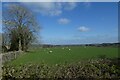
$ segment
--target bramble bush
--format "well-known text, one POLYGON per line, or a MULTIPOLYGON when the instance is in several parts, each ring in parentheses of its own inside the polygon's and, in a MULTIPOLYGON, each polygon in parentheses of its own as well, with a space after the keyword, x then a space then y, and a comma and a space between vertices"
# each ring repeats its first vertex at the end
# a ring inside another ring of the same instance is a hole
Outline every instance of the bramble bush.
POLYGON ((38 80, 42 78, 42 79, 46 78, 59 79, 63 78, 61 79, 74 79, 72 78, 81 79, 96 79, 94 80, 99 79, 104 79, 102 78, 109 79, 120 79, 120 69, 119 64, 115 61, 119 61, 119 59, 106 59, 108 58, 103 59, 99 58, 100 59, 91 59, 87 61, 80 61, 82 62, 75 63, 64 65, 57 64, 53 66, 49 66, 44 64, 39 65, 35 64, 29 64, 29 65, 27 64, 23 66, 24 65, 22 65, 18 67, 7 65, 3 67, 3 80, 9 80, 7 79, 11 80, 22 79, 22 80, 26 79, 33 80, 38 80))

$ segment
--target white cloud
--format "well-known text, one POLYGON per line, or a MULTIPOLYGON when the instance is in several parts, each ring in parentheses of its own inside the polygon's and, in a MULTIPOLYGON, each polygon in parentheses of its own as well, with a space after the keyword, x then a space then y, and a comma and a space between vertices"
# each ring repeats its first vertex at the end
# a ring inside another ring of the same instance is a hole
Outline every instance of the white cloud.
MULTIPOLYGON (((33 2, 35 3, 27 2, 23 3, 25 2, 20 3, 27 7, 31 9, 31 11, 35 12, 36 13, 49 16, 58 16, 63 13, 64 10, 73 10, 75 7, 76 9, 77 3, 71 2, 64 2, 66 3, 62 2, 33 2)), ((10 4, 8 3, 7 3, 2 6, 9 8, 9 6, 15 4, 15 3, 10 4)))
POLYGON ((67 24, 71 21, 70 20, 66 18, 62 18, 58 20, 58 23, 61 24, 67 24))
POLYGON ((56 16, 60 15, 62 13, 61 9, 61 5, 59 3, 47 2, 39 2, 37 3, 22 3, 25 5, 29 7, 33 6, 31 7, 33 7, 32 10, 34 12, 35 12, 39 13, 43 15, 56 16))
POLYGON ((33 8, 31 9, 35 12, 39 13, 43 15, 53 16, 57 16, 61 14, 62 14, 64 8, 64 10, 72 10, 78 5, 76 3, 72 2, 65 2, 67 3, 59 2, 40 2, 36 3, 22 3, 25 5, 31 8, 32 5, 33 8))
POLYGON ((69 2, 65 7, 64 9, 67 10, 73 10, 77 5, 77 3, 73 2, 69 2))
POLYGON ((85 32, 89 31, 89 28, 85 27, 86 26, 82 26, 77 29, 81 32, 85 32))

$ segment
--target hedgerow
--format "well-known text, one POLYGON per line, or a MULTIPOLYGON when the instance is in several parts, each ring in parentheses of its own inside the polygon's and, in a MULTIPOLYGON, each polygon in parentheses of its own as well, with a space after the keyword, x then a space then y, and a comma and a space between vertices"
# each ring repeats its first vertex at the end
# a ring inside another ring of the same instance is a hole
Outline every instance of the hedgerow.
POLYGON ((102 78, 109 79, 120 79, 120 69, 119 65, 116 61, 120 60, 118 59, 91 59, 87 61, 83 61, 76 63, 65 65, 63 65, 57 64, 53 66, 49 66, 44 64, 39 65, 35 64, 29 64, 22 66, 24 65, 22 65, 18 67, 7 65, 6 64, 3 68, 3 80, 13 80, 22 79, 37 80, 42 78, 42 79, 46 78, 59 79, 63 78, 61 79, 74 79, 72 78, 81 79, 96 79, 94 80, 99 79, 104 79, 102 78))

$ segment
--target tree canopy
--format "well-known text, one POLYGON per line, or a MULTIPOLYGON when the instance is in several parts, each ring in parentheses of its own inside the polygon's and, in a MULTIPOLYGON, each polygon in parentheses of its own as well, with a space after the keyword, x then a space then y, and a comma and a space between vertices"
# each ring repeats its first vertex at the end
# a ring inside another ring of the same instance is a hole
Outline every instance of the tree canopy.
POLYGON ((29 45, 35 38, 35 36, 38 31, 40 27, 39 24, 38 24, 36 19, 32 12, 33 11, 31 11, 27 8, 24 6, 16 4, 18 5, 13 4, 15 5, 9 5, 9 8, 5 11, 3 11, 3 18, 4 32, 8 34, 10 46, 10 49, 11 51, 16 50, 21 50, 25 51, 27 50, 29 45))

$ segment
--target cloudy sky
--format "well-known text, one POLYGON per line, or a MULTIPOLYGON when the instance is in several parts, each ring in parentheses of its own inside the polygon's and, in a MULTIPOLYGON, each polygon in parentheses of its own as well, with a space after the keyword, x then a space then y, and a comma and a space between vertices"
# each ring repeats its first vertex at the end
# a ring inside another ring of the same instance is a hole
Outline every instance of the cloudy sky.
POLYGON ((95 43, 114 42, 118 42, 118 4, 115 2, 76 2, 36 2, 31 2, 13 3, 4 3, 3 1, 2 6, 2 10, 6 10, 7 6, 13 4, 20 4, 29 8, 33 13, 36 16, 37 20, 41 26, 41 32, 39 33, 39 37, 42 42, 48 44, 78 44, 95 43))

